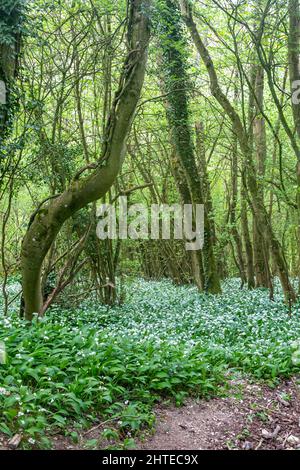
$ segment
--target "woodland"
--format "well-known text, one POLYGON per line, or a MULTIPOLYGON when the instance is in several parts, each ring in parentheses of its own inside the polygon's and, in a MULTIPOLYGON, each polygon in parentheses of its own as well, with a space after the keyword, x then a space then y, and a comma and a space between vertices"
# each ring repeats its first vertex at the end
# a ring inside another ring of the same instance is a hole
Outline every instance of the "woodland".
POLYGON ((300 449, 300 0, 0 0, 0 449, 244 449, 300 449), (120 201, 126 198, 128 206, 160 209, 158 236, 99 238, 99 204, 112 206, 120 226, 120 201), (204 207, 202 249, 187 250, 188 234, 163 236, 164 214, 171 205, 190 206, 194 217, 198 206, 204 207), (161 427, 162 412, 171 429, 168 439, 161 427), (209 420, 204 427, 204 409, 209 420), (194 406, 191 417, 186 411, 194 406))

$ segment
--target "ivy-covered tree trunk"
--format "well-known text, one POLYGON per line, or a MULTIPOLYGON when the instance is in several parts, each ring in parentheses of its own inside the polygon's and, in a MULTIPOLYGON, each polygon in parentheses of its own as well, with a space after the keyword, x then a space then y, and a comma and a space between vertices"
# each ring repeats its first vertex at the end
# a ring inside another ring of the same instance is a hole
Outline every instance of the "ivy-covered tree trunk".
MULTIPOLYGON (((188 97, 187 87, 188 87, 187 63, 185 55, 186 45, 184 38, 182 26, 182 21, 178 4, 176 0, 165 0, 160 7, 160 18, 162 31, 160 34, 160 38, 163 56, 162 65, 164 84, 164 89, 167 94, 167 117, 171 131, 173 144, 187 180, 192 200, 194 206, 205 203, 203 191, 203 183, 200 178, 195 159, 195 153, 189 120, 188 97)), ((216 294, 221 292, 221 288, 219 276, 217 271, 214 250, 214 239, 208 207, 205 205, 204 238, 203 257, 205 276, 205 290, 210 293, 216 294)))
POLYGON ((0 31, 0 143, 6 135, 12 121, 14 105, 13 101, 13 89, 18 67, 18 61, 20 50, 21 33, 23 24, 24 6, 23 0, 2 0, 0 7, 1 30, 0 31))
POLYGON ((23 290, 25 305, 25 318, 30 321, 35 313, 41 312, 42 306, 41 279, 43 262, 63 223, 81 209, 90 203, 99 199, 110 189, 118 174, 123 162, 126 150, 126 143, 142 88, 143 84, 147 59, 147 52, 150 35, 149 15, 151 0, 129 0, 128 39, 129 50, 124 65, 120 81, 120 85, 115 97, 108 122, 101 157, 89 177, 75 176, 68 189, 56 198, 51 200, 45 208, 38 211, 31 223, 22 244, 21 261, 23 290))
MULTIPOLYGON (((171 158, 171 164, 173 173, 178 189, 181 199, 182 203, 187 204, 191 204, 193 203, 189 187, 186 178, 185 173, 176 154, 175 150, 171 158)), ((201 292, 205 290, 205 276, 203 263, 203 259, 201 250, 193 250, 189 252, 190 254, 191 266, 193 278, 195 284, 199 290, 201 292)))

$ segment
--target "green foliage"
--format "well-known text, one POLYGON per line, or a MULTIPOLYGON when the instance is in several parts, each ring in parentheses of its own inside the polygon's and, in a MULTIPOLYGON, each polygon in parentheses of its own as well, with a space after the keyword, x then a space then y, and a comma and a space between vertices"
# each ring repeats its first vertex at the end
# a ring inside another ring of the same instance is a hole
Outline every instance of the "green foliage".
POLYGON ((6 137, 11 127, 14 115, 18 107, 18 98, 19 94, 15 86, 14 80, 18 69, 18 56, 20 52, 21 37, 24 32, 24 23, 26 7, 26 0, 2 0, 0 8, 0 80, 5 82, 6 98, 5 104, 0 104, 0 158, 5 157, 7 149, 3 145, 3 137, 6 137))
MULTIPOLYGON (((235 280, 225 283, 223 296, 201 296, 193 287, 176 287, 170 282, 147 282, 140 280, 127 287, 128 304, 107 309, 90 300, 77 311, 53 309, 44 321, 35 321, 33 326, 27 327, 16 317, 1 319, 0 340, 6 343, 7 363, 0 366, 0 430, 8 435, 20 431, 36 443, 54 428, 64 432, 70 423, 75 421, 85 428, 100 415, 105 419, 116 419, 123 436, 128 432, 137 433, 144 425, 151 426, 153 422, 151 408, 154 402, 162 398, 171 398, 179 405, 189 393, 206 397, 218 393, 229 368, 253 374, 256 378, 274 381, 276 377, 287 376, 300 369, 292 360, 292 349, 300 335, 299 317, 300 307, 295 305, 291 318, 281 298, 281 291, 276 291, 276 303, 269 301, 266 290, 247 291, 239 289, 239 281, 235 280)), ((10 287, 18 291, 19 285, 10 287)))
POLYGON ((291 346, 292 346, 293 353, 292 356, 292 361, 294 365, 299 366, 300 366, 300 340, 293 342, 291 346))
POLYGON ((158 1, 156 13, 158 17, 156 24, 157 33, 161 47, 162 55, 162 68, 164 76, 164 85, 165 89, 168 94, 168 106, 167 111, 170 122, 174 125, 188 126, 189 116, 187 91, 189 87, 189 83, 187 53, 187 43, 183 28, 183 23, 177 2, 170 0, 165 1, 158 1))
POLYGON ((24 23, 25 5, 26 7, 27 0, 2 0, 0 8, 0 43, 5 44, 10 46, 14 46, 16 38, 16 36, 22 32, 24 23))

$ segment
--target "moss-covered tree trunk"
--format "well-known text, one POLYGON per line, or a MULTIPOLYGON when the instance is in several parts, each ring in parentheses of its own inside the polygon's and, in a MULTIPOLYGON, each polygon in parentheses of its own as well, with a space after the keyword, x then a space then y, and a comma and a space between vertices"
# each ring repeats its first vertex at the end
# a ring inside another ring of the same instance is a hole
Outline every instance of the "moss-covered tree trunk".
POLYGON ((106 128, 106 133, 101 156, 95 168, 88 177, 75 177, 70 187, 58 197, 50 202, 45 208, 37 213, 29 228, 23 241, 21 256, 23 293, 25 302, 25 318, 30 321, 35 313, 41 312, 42 306, 41 279, 43 262, 63 223, 81 209, 90 203, 99 199, 110 189, 118 174, 123 162, 126 150, 126 141, 132 123, 144 80, 147 57, 147 50, 150 36, 149 17, 149 8, 152 0, 129 0, 128 37, 129 50, 124 65, 119 88, 116 94, 106 128))
MULTIPOLYGON (((177 187, 183 204, 191 204, 193 203, 189 187, 186 178, 185 173, 176 154, 175 150, 171 158, 171 164, 172 170, 177 187)), ((203 259, 201 250, 193 250, 189 252, 190 254, 191 266, 193 278, 194 283, 201 292, 205 290, 205 276, 203 263, 203 259)))

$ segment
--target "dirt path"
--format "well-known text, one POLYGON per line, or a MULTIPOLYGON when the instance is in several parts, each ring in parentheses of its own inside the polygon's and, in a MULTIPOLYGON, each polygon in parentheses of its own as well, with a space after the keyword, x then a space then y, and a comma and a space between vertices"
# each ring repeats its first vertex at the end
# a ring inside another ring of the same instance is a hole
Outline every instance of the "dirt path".
POLYGON ((185 406, 180 408, 168 407, 157 408, 157 425, 154 433, 138 445, 140 449, 154 450, 163 449, 167 450, 224 449, 291 449, 300 448, 300 388, 295 379, 280 385, 275 390, 263 385, 251 384, 245 381, 233 382, 230 392, 228 397, 215 399, 208 401, 195 401, 189 400, 185 406))
MULTIPOLYGON (((179 408, 172 406, 161 405, 156 407, 156 425, 152 432, 145 435, 143 440, 137 441, 137 449, 154 450, 167 450, 242 449, 246 450, 265 449, 300 449, 300 378, 294 378, 273 389, 263 384, 253 384, 245 380, 236 380, 231 382, 227 396, 208 400, 188 400, 184 406, 179 408)), ((97 425, 90 430, 84 431, 79 440, 78 444, 74 444, 68 437, 58 435, 52 438, 54 449, 84 449, 88 440, 96 440, 95 448, 101 449, 112 446, 119 449, 119 443, 104 441, 101 435, 105 426, 97 425)), ((0 433, 0 449, 8 449, 8 439, 0 433)))

